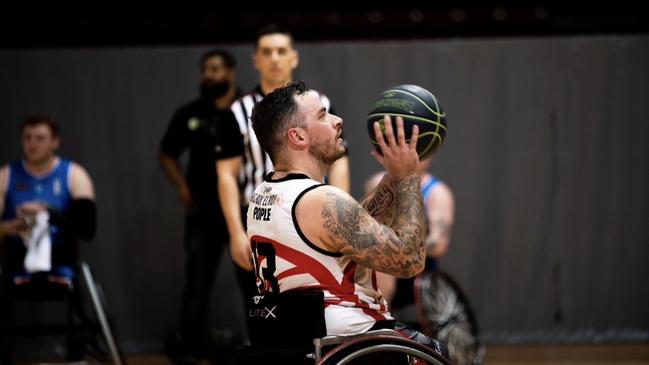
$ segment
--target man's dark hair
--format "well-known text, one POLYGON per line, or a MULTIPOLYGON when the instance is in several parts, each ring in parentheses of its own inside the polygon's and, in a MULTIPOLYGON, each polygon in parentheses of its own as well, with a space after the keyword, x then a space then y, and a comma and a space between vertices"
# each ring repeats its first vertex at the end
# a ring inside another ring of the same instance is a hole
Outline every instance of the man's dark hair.
POLYGON ((262 27, 258 30, 254 45, 256 51, 259 44, 259 40, 263 37, 267 35, 274 34, 283 34, 289 37, 291 46, 294 47, 294 40, 293 36, 291 32, 288 28, 281 25, 277 23, 271 23, 262 27))
POLYGON ((207 60, 213 57, 220 57, 223 61, 224 65, 229 69, 234 69, 236 66, 236 61, 232 54, 228 51, 221 49, 213 49, 206 52, 201 56, 200 63, 201 68, 204 66, 207 60))
POLYGON ((285 144, 286 130, 293 127, 301 126, 304 122, 301 115, 298 115, 298 105, 293 97, 296 95, 302 95, 309 90, 304 81, 300 81, 290 83, 285 86, 276 89, 267 95, 253 107, 251 119, 254 131, 261 146, 269 155, 272 161, 275 162, 278 152, 283 144, 285 144))
POLYGON ((43 124, 47 126, 50 130, 53 137, 59 137, 59 126, 50 115, 46 114, 32 114, 23 119, 21 126, 21 134, 26 127, 32 127, 37 126, 43 124))

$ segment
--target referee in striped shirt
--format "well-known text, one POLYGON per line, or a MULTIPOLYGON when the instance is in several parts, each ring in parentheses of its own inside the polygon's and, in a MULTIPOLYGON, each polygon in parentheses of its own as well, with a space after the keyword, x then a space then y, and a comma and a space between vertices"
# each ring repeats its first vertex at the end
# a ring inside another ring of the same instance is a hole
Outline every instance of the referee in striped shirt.
MULTIPOLYGON (((273 168, 268 156, 260 147, 251 125, 250 118, 253 106, 267 94, 278 88, 291 82, 293 70, 298 66, 299 58, 291 32, 273 23, 260 29, 257 35, 253 59, 254 65, 259 73, 259 85, 251 92, 235 101, 232 106, 243 139, 245 154, 239 157, 217 161, 218 181, 218 190, 230 237, 230 253, 238 268, 239 280, 246 280, 240 283, 247 299, 256 293, 253 273, 244 274, 241 269, 252 271, 252 255, 250 245, 244 225, 248 199, 253 189, 273 168)), ((329 171, 328 182, 349 192, 350 188, 349 169, 349 161, 346 155, 334 163, 329 171)), ((320 94, 323 104, 329 109, 330 101, 324 94, 320 94)))

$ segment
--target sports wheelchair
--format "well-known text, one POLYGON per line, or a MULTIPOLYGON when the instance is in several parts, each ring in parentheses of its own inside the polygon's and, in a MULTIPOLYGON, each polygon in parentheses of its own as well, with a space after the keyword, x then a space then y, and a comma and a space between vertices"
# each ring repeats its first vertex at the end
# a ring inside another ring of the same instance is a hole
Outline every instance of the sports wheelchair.
POLYGON ((386 364, 394 365, 419 364, 450 365, 449 361, 430 348, 402 336, 396 331, 389 329, 380 329, 369 331, 363 334, 351 336, 327 336, 324 317, 324 302, 323 293, 319 291, 306 291, 289 293, 256 295, 249 305, 250 336, 251 346, 238 350, 237 364, 242 365, 254 364, 337 365, 350 364, 354 365, 369 364, 375 365, 386 364))
POLYGON ((74 267, 64 266, 52 271, 25 275, 17 275, 0 271, 0 310, 0 364, 9 365, 14 363, 14 343, 16 337, 28 337, 58 335, 66 335, 66 361, 80 361, 87 355, 102 363, 111 363, 115 365, 125 365, 125 361, 114 335, 101 288, 95 280, 87 263, 81 262, 74 267), (16 319, 16 304, 20 302, 63 302, 66 313, 65 323, 32 324, 19 324, 16 319), (92 311, 88 310, 87 306, 92 306, 92 311), (89 318, 88 313, 94 315, 89 318))

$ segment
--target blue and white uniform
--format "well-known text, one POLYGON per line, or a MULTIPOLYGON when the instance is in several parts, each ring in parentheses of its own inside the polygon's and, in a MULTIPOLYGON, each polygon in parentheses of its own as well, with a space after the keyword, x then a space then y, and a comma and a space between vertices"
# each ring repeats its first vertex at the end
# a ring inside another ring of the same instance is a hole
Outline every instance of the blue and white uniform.
MULTIPOLYGON (((27 170, 23 161, 16 161, 8 164, 8 177, 4 211, 2 213, 2 220, 10 220, 17 217, 17 209, 23 204, 29 202, 41 202, 58 211, 62 214, 66 214, 72 200, 70 181, 70 176, 72 168, 72 162, 68 160, 57 158, 54 168, 42 175, 36 175, 27 170)), ((50 224, 49 231, 52 243, 52 268, 54 273, 69 276, 67 265, 74 263, 74 258, 70 258, 69 246, 59 227, 50 224)), ((25 246, 20 236, 16 235, 6 237, 6 243, 15 261, 9 264, 15 266, 9 268, 9 272, 14 272, 24 276, 22 265, 25 253, 25 246)))

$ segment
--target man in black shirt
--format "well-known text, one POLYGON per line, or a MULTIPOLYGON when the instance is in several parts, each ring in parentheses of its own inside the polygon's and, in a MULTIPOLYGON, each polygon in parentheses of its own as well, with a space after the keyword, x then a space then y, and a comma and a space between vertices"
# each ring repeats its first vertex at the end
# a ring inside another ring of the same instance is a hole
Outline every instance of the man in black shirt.
POLYGON ((220 205, 217 189, 216 161, 239 157, 244 151, 230 106, 238 95, 235 80, 235 60, 231 54, 222 50, 213 50, 204 54, 201 60, 200 98, 181 107, 174 114, 161 142, 159 157, 162 168, 168 179, 177 190, 180 202, 186 210, 185 229, 185 249, 186 253, 185 284, 182 299, 181 323, 177 349, 169 350, 173 362, 186 364, 196 362, 201 358, 206 339, 209 299, 216 271, 223 249, 230 241, 220 205), (178 157, 189 148, 189 159, 186 174, 183 175, 178 157))

